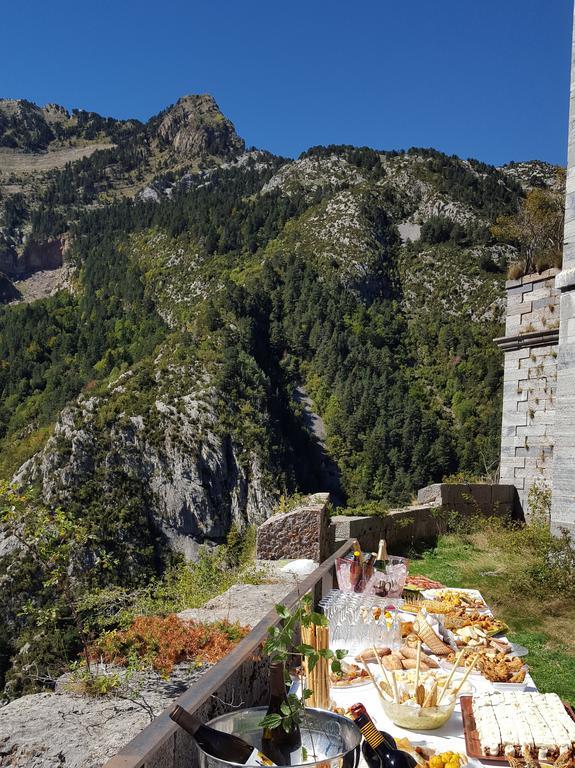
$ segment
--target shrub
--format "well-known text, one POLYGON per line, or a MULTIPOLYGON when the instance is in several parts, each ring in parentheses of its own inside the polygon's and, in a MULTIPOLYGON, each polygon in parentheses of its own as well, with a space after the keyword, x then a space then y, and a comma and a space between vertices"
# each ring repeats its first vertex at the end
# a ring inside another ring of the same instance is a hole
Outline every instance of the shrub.
POLYGON ((341 508, 339 507, 333 509, 332 513, 337 515, 354 516, 378 516, 382 517, 386 516, 390 505, 382 501, 371 501, 363 504, 341 508))
POLYGON ((241 638, 250 630, 237 624, 232 624, 226 621, 207 624, 195 622, 186 622, 172 614, 167 616, 138 616, 128 629, 109 632, 104 634, 91 649, 93 658, 101 658, 107 663, 125 665, 131 657, 136 656, 165 676, 169 675, 175 664, 187 661, 203 663, 215 663, 228 654, 241 638))
POLYGON ((474 484, 486 482, 486 479, 474 474, 463 471, 442 477, 442 483, 449 484, 474 484))
POLYGON ((521 278, 526 272, 526 267, 523 261, 512 262, 509 267, 507 276, 509 280, 513 280, 521 278))

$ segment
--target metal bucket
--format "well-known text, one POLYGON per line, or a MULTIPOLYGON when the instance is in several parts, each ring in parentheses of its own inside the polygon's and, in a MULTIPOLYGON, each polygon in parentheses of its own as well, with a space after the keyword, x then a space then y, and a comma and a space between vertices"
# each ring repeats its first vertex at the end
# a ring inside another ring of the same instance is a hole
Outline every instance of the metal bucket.
MULTIPOLYGON (((307 768, 312 768, 319 765, 323 768, 357 768, 360 753, 361 733, 353 721, 345 717, 325 710, 306 708, 305 720, 300 727, 302 742, 308 753, 307 768)), ((258 725, 266 714, 267 707, 255 707, 231 712, 211 720, 207 725, 220 731, 237 735, 256 748, 261 749, 262 728, 258 725)), ((241 764, 220 760, 205 752, 198 745, 199 764, 201 768, 223 768, 227 766, 236 766, 241 764)))

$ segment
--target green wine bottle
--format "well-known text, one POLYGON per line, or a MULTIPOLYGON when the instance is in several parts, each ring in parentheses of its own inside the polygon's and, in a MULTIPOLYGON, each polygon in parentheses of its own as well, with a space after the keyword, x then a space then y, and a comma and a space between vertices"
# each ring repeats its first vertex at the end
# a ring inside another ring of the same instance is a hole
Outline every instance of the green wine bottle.
POLYGON ((232 734, 224 733, 203 724, 196 718, 177 704, 170 713, 170 718, 186 731, 205 752, 223 761, 259 766, 266 768, 276 765, 265 753, 255 748, 239 737, 232 734))
MULTIPOLYGON (((302 743, 300 730, 298 725, 294 723, 287 732, 282 725, 272 729, 265 727, 262 739, 262 747, 265 753, 271 756, 278 765, 288 766, 302 764, 302 743), (279 758, 281 762, 277 763, 279 758)), ((270 667, 270 696, 267 714, 275 714, 283 716, 282 705, 288 703, 284 674, 284 664, 280 662, 271 662, 270 667)))

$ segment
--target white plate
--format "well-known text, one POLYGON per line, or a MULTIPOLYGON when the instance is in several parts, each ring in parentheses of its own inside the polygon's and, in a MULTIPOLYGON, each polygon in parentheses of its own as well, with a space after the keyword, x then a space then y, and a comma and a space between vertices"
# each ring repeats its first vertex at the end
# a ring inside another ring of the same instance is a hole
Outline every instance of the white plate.
POLYGON ((510 643, 512 650, 512 654, 518 657, 524 657, 528 655, 529 651, 527 647, 514 643, 510 643))
POLYGON ((480 591, 476 589, 464 588, 452 588, 446 587, 441 589, 437 588, 425 590, 421 594, 428 599, 438 599, 441 593, 448 592, 466 593, 471 597, 483 603, 486 609, 487 608, 487 604, 480 591))
POLYGON ((496 691, 505 692, 517 691, 518 692, 524 692, 529 685, 526 679, 523 683, 500 683, 492 682, 491 684, 496 691))
POLYGON ((330 681, 330 689, 335 690, 346 690, 359 687, 371 683, 371 679, 368 677, 363 677, 350 682, 335 684, 330 681))

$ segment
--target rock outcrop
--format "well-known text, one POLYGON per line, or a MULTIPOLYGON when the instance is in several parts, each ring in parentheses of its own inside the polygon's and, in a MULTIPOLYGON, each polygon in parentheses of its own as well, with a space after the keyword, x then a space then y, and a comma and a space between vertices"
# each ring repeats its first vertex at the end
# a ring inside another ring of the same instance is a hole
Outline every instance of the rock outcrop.
POLYGON ((148 673, 136 691, 124 690, 122 696, 90 697, 63 692, 34 694, 22 697, 0 709, 0 767, 27 768, 99 768, 148 724, 152 716, 156 716, 198 678, 208 667, 198 668, 194 665, 179 664, 167 680, 152 672, 148 673))
POLYGON ((12 239, 5 237, 0 233, 0 271, 9 277, 16 278, 41 270, 53 270, 62 266, 66 244, 64 238, 50 238, 43 242, 29 240, 20 256, 12 239))
POLYGON ((330 554, 333 548, 333 541, 331 537, 329 513, 327 507, 329 500, 329 493, 317 493, 307 498, 290 511, 273 515, 258 528, 257 545, 257 558, 262 560, 307 559, 320 563, 330 554))
POLYGON ((11 239, 6 237, 0 232, 0 271, 6 275, 11 276, 17 274, 18 255, 15 246, 11 239))
POLYGON ((200 95, 188 95, 181 98, 163 114, 159 116, 156 131, 157 141, 164 146, 169 146, 179 154, 197 156, 208 155, 232 158, 242 153, 244 149, 244 141, 238 136, 232 123, 221 112, 213 97, 206 94, 200 95))
POLYGON ((35 272, 41 270, 49 270, 56 269, 62 266, 65 247, 65 242, 64 238, 50 238, 43 242, 39 242, 32 240, 28 242, 21 257, 18 261, 17 268, 19 274, 25 274, 35 272))
POLYGON ((21 296, 20 292, 6 275, 0 272, 0 304, 6 303, 19 300, 21 296))
POLYGON ((228 434, 219 430, 215 394, 207 385, 186 393, 183 378, 181 392, 176 395, 170 393, 165 381, 158 380, 156 400, 150 405, 129 372, 119 379, 105 397, 81 397, 61 413, 53 434, 42 451, 21 467, 14 480, 17 484, 38 483, 46 500, 50 502, 65 501, 76 488, 95 477, 102 477, 103 495, 109 478, 122 476, 138 486, 142 496, 149 500, 149 512, 155 526, 169 547, 190 559, 195 559, 199 545, 205 541, 223 542, 233 522, 241 529, 248 524, 259 524, 267 518, 273 505, 273 495, 264 480, 264 470, 256 453, 240 457, 240 448, 228 434), (120 412, 111 424, 104 424, 104 413, 114 409, 119 401, 128 404, 132 385, 135 391, 129 414, 120 412))

